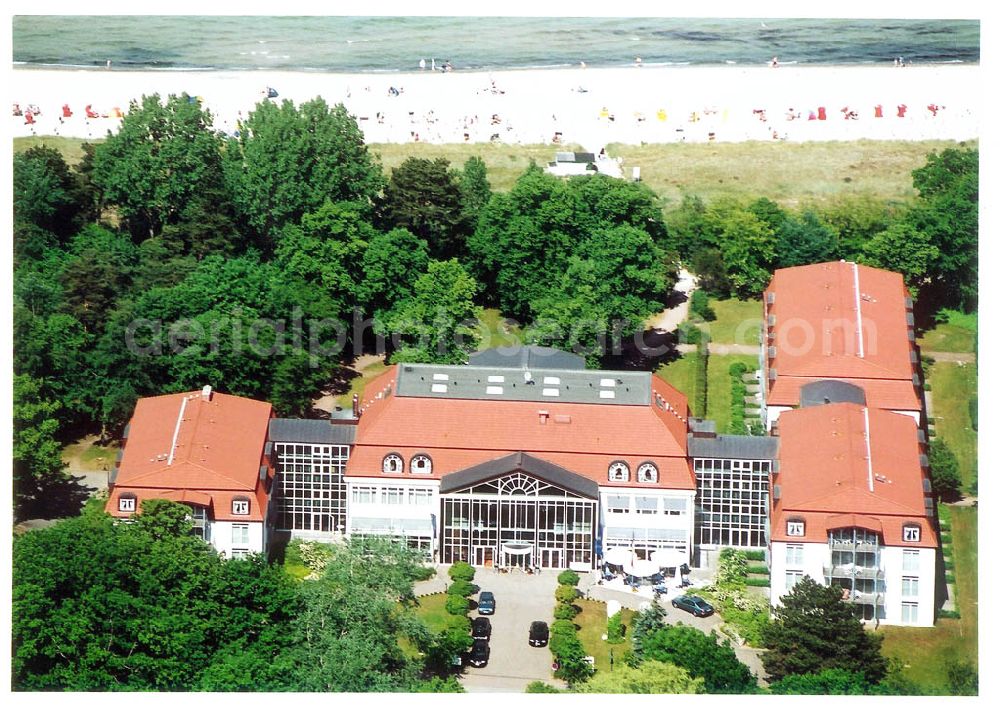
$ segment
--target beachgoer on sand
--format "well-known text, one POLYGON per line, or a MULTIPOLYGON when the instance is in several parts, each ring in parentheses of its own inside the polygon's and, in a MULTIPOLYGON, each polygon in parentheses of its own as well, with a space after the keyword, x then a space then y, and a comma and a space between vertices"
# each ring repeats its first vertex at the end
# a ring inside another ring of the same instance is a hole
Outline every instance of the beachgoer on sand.
POLYGON ((419 66, 420 70, 425 70, 426 68, 426 62, 424 58, 419 59, 419 66))
POLYGON ((774 56, 771 61, 770 66, 773 68, 777 68, 779 65, 778 57, 774 56))

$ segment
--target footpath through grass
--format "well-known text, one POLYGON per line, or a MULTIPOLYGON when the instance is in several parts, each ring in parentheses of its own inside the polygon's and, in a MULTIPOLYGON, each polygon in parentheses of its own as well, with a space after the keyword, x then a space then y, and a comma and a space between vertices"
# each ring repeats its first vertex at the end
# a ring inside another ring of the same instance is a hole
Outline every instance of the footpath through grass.
POLYGON ((632 624, 637 612, 622 607, 622 620, 626 627, 625 641, 612 645, 600 638, 607 633, 607 607, 604 602, 580 599, 574 603, 583 611, 572 621, 579 627, 578 636, 586 652, 595 659, 595 667, 598 672, 611 670, 611 656, 613 652, 616 665, 624 664, 625 653, 631 649, 630 639, 632 624))
POLYGON ((885 656, 898 658, 904 664, 903 675, 925 688, 943 691, 948 690, 947 662, 952 660, 978 665, 978 510, 974 507, 950 506, 951 515, 957 603, 961 619, 939 619, 933 628, 895 627, 882 627, 879 631, 883 638, 882 652, 885 656))

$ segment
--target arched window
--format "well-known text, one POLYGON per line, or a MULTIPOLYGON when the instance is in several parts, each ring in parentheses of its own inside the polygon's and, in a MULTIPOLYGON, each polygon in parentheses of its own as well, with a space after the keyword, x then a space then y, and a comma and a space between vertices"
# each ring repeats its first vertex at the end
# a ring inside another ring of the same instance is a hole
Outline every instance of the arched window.
POLYGON ((136 511, 136 506, 137 498, 135 494, 126 492, 119 496, 118 508, 120 512, 127 512, 131 513, 136 511))
POLYGON ((432 463, 431 458, 423 454, 418 454, 411 458, 410 465, 410 474, 432 474, 432 463))
POLYGON ((616 460, 609 465, 608 474, 608 481, 628 481, 630 477, 630 470, 628 464, 621 460, 616 460))
POLYGON ((658 481, 658 470, 655 464, 651 462, 643 462, 637 469, 637 481, 643 483, 654 483, 658 481))
POLYGON ((248 497, 242 496, 237 496, 232 499, 232 515, 249 515, 250 511, 250 502, 248 497))
POLYGON ((385 456, 383 460, 382 467, 383 473, 403 473, 403 458, 394 452, 385 456))

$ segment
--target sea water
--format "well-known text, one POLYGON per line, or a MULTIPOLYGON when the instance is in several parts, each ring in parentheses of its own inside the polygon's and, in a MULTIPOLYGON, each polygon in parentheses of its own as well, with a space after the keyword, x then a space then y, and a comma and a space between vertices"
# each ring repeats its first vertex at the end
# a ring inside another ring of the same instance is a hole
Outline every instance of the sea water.
POLYGON ((980 23, 974 20, 889 19, 786 19, 425 17, 159 16, 14 16, 12 43, 14 66, 99 67, 110 61, 115 70, 259 70, 357 72, 416 71, 422 58, 428 71, 447 62, 456 70, 537 68, 586 65, 607 67, 631 65, 640 57, 643 65, 765 65, 777 56, 781 64, 816 65, 892 64, 899 56, 908 64, 978 63, 980 55, 980 23))

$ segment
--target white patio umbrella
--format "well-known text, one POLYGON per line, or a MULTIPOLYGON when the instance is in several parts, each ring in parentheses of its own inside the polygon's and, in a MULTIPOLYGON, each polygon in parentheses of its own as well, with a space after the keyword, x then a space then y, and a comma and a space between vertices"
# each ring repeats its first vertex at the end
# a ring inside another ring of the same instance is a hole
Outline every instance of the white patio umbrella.
POLYGON ((661 549, 653 552, 650 559, 662 568, 678 567, 687 561, 687 557, 683 551, 672 549, 661 549))
POLYGON ((652 561, 646 560, 636 560, 624 566, 627 574, 642 578, 651 576, 659 571, 659 566, 652 561))
POLYGON ((609 548, 604 555, 604 561, 609 564, 619 566, 625 565, 631 562, 634 556, 632 549, 622 548, 609 548))

